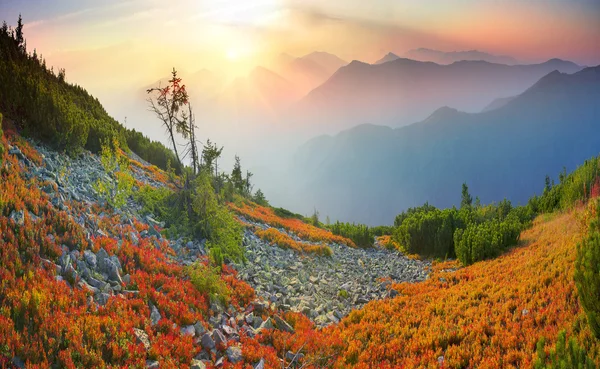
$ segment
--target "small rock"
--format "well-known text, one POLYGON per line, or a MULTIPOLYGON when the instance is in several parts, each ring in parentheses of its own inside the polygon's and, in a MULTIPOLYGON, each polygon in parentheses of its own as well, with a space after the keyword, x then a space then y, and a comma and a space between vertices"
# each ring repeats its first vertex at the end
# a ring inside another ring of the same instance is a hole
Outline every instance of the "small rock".
POLYGON ((226 344, 227 340, 225 336, 223 334, 219 329, 214 329, 212 332, 212 337, 216 345, 222 344, 226 344))
POLYGON ((95 254, 90 250, 85 250, 84 253, 84 258, 86 262, 90 267, 90 268, 95 269, 97 266, 97 259, 95 254))
POLYGON ((157 307, 152 304, 151 305, 151 313, 150 315, 151 323, 153 326, 157 324, 160 320, 162 318, 160 313, 157 308, 157 307))
POLYGON ((195 330, 194 325, 187 325, 189 326, 182 327, 180 330, 182 335, 196 336, 195 335, 195 330))
POLYGON ((210 334, 206 333, 202 336, 201 340, 201 344, 204 349, 208 351, 209 351, 215 348, 216 346, 215 342, 211 336, 210 334))
POLYGON ((242 359, 242 352, 241 348, 237 346, 235 346, 227 348, 226 353, 227 357, 231 363, 235 364, 241 361, 242 359))
POLYGON ((192 361, 190 367, 192 369, 205 369, 206 367, 206 366, 203 361, 195 359, 192 359, 192 361))
POLYGON ((136 335, 137 342, 143 344, 146 350, 150 350, 150 342, 147 333, 142 330, 137 328, 133 328, 134 332, 135 337, 136 335))
POLYGON ((292 326, 283 319, 277 315, 275 315, 274 318, 276 324, 278 329, 291 333, 293 333, 295 332, 292 326))
POLYGON ((254 369, 264 369, 265 366, 265 362, 263 358, 261 358, 261 359, 254 367, 254 369))
POLYGON ((8 218, 14 221, 17 225, 22 226, 24 225, 24 211, 20 210, 21 211, 15 211, 13 210, 8 218))
POLYGON ((146 368, 149 369, 158 369, 159 367, 159 362, 157 361, 146 360, 146 368))

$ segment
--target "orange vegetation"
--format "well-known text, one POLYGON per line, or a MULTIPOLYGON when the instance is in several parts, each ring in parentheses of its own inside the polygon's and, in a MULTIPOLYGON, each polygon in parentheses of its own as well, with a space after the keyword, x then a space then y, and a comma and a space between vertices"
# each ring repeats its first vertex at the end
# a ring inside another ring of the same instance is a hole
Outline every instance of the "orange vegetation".
POLYGON ((332 250, 326 245, 318 245, 300 242, 297 241, 288 235, 274 228, 269 228, 265 230, 260 229, 255 232, 256 235, 262 239, 270 242, 279 246, 279 247, 292 249, 301 252, 312 253, 323 256, 332 256, 332 250))
POLYGON ((396 250, 400 250, 400 245, 389 235, 385 235, 377 237, 377 243, 383 247, 389 249, 396 250))
POLYGON ((356 247, 353 241, 347 238, 334 234, 329 231, 313 226, 295 218, 283 218, 276 215, 272 208, 260 206, 254 203, 243 202, 240 207, 234 203, 229 203, 229 207, 235 212, 245 217, 255 221, 265 223, 275 227, 283 228, 294 233, 301 238, 313 242, 323 242, 343 244, 352 247, 356 247))
MULTIPOLYGON (((436 264, 430 279, 422 283, 414 284, 403 283, 392 286, 399 292, 399 296, 391 300, 372 301, 361 310, 354 311, 337 326, 329 329, 328 336, 343 341, 343 347, 334 367, 379 368, 502 368, 531 368, 535 357, 536 342, 543 336, 550 342, 555 342, 558 332, 563 328, 571 335, 573 326, 583 318, 573 279, 575 246, 581 235, 583 221, 577 222, 580 211, 559 215, 545 223, 541 217, 536 220, 533 228, 524 232, 521 237, 523 246, 514 249, 504 256, 454 271, 455 263, 436 264)), ((590 342, 590 333, 586 324, 579 333, 580 339, 590 342)))

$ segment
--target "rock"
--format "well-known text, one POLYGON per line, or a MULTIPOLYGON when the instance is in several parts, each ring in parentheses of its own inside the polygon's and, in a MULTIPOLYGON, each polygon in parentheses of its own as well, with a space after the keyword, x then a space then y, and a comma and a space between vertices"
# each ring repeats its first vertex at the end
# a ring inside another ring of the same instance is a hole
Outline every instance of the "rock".
POLYGON ((107 304, 110 297, 111 296, 107 293, 102 292, 97 294, 96 294, 94 298, 96 302, 97 303, 102 306, 106 305, 107 304))
POLYGON ((193 359, 190 365, 190 368, 193 369, 206 369, 206 365, 201 360, 193 359))
POLYGON ((154 236, 158 239, 160 240, 162 237, 161 233, 157 231, 155 227, 151 225, 149 228, 148 233, 150 236, 154 236))
POLYGON ((274 328, 273 324, 271 320, 271 318, 269 318, 263 322, 257 330, 257 332, 259 332, 265 329, 272 329, 274 328))
POLYGON ((227 348, 226 353, 227 357, 231 363, 235 364, 241 361, 242 359, 242 351, 240 347, 236 346, 234 346, 227 348))
POLYGON ((24 369, 25 368, 25 364, 22 359, 18 356, 14 356, 11 360, 11 364, 15 367, 20 369, 24 369))
POLYGON ((135 337, 136 335, 137 342, 143 344, 146 350, 149 350, 151 346, 150 343, 149 338, 146 332, 142 330, 137 328, 133 328, 134 332, 135 337))
POLYGON ((215 348, 216 346, 215 342, 209 333, 205 333, 202 337, 201 340, 201 344, 204 349, 208 351, 209 351, 215 348))
POLYGON ((85 250, 84 253, 84 258, 86 262, 92 269, 96 269, 97 265, 97 259, 95 254, 90 250, 85 250))
POLYGON ((139 239, 135 233, 136 232, 131 232, 129 233, 129 237, 130 239, 132 244, 137 246, 139 243, 139 239))
POLYGON ((220 344, 225 344, 227 343, 227 339, 219 329, 214 329, 212 332, 212 337, 214 341, 214 342, 217 346, 220 344))
POLYGON ((254 369, 264 369, 265 367, 265 362, 263 358, 261 358, 259 362, 254 366, 254 369))
POLYGON ((194 324, 195 334, 198 337, 202 337, 206 331, 205 327, 204 326, 201 322, 197 322, 194 324))
POLYGON ((122 280, 126 285, 130 284, 131 280, 131 276, 129 274, 125 274, 127 275, 122 276, 122 280))
POLYGON ((151 325, 156 325, 160 320, 162 318, 160 313, 157 308, 157 307, 152 304, 150 304, 151 313, 150 316, 151 321, 151 325))
POLYGON ((187 325, 189 326, 182 327, 180 330, 182 335, 188 335, 194 337, 195 335, 195 330, 194 325, 187 325))
POLYGON ((25 219, 24 216, 24 211, 20 210, 21 211, 15 211, 13 210, 10 215, 9 218, 9 219, 13 221, 19 226, 23 226, 24 224, 25 219))
POLYGON ((100 248, 96 255, 97 263, 98 268, 101 270, 105 270, 106 266, 105 264, 105 260, 110 260, 109 257, 108 253, 103 249, 105 248, 100 248))
POLYGON ((158 369, 159 367, 159 362, 157 361, 146 360, 146 368, 149 369, 158 369))
POLYGON ((275 315, 274 318, 276 324, 278 329, 281 330, 291 333, 294 333, 295 331, 292 326, 283 319, 277 315, 275 315))

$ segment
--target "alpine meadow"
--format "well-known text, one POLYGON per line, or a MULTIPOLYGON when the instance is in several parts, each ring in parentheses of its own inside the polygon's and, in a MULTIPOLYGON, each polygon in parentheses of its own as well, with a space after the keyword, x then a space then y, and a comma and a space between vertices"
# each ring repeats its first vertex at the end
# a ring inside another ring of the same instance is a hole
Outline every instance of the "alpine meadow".
POLYGON ((467 369, 483 368, 600 369, 600 4, 593 0, 505 2, 483 1, 227 0, 205 1, 33 0, 0 2, 0 174, 0 368, 374 369, 408 368, 467 369))

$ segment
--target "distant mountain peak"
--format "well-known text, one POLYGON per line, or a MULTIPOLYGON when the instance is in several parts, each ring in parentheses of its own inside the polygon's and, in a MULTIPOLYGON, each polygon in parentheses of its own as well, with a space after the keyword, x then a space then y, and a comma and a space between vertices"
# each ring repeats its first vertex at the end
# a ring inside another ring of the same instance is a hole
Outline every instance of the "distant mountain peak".
POLYGON ((399 59, 401 58, 397 55, 391 52, 388 52, 385 56, 374 63, 376 65, 381 64, 399 59))

